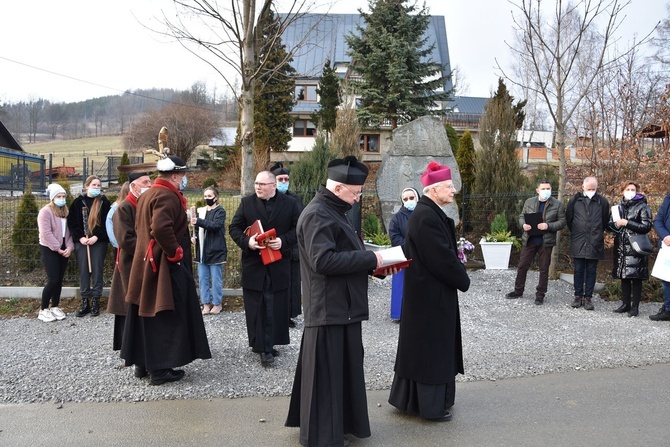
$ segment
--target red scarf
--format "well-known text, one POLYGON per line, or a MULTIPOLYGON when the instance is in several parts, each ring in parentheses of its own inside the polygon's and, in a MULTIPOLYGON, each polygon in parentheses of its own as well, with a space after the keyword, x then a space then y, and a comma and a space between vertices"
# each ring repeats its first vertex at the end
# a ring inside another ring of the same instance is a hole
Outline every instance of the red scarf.
POLYGON ((152 188, 162 188, 171 190, 178 194, 184 210, 188 209, 186 198, 184 196, 176 187, 167 181, 159 178, 154 181, 152 188))
POLYGON ((137 207, 137 202, 138 198, 134 196, 135 195, 131 192, 126 196, 126 200, 135 208, 137 207))

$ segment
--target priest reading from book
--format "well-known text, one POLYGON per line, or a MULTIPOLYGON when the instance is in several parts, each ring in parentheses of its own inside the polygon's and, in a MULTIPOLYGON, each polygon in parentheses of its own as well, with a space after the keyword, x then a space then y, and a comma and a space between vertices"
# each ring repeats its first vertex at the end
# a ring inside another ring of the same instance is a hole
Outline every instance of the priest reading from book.
POLYGON ((257 174, 254 185, 254 193, 242 198, 239 206, 229 225, 229 233, 232 239, 241 249, 242 274, 241 279, 249 345, 254 353, 259 354, 262 365, 268 366, 274 363, 274 357, 280 354, 275 345, 286 345, 290 343, 288 322, 290 318, 290 311, 288 290, 290 282, 290 248, 296 241, 296 226, 300 212, 297 202, 286 195, 277 193, 275 175, 268 171, 263 171, 257 174))
MULTIPOLYGON (((286 426, 300 427, 300 444, 304 446, 344 446, 345 433, 364 439, 371 435, 368 415, 363 362, 362 321, 369 319, 368 302, 368 283, 371 273, 385 262, 379 252, 365 251, 363 243, 346 214, 362 195, 362 189, 368 174, 368 168, 351 156, 329 162, 326 185, 321 185, 315 196, 302 212, 297 228, 303 299, 304 329, 291 397, 286 426)), ((388 268, 380 274, 385 275, 396 273, 397 268, 388 268)), ((387 255, 387 261, 392 263, 391 257, 387 255)))

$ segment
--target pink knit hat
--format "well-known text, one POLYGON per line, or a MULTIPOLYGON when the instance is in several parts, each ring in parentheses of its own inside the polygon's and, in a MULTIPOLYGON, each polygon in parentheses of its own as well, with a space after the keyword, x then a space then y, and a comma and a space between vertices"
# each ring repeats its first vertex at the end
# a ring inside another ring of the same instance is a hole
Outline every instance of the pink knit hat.
POLYGON ((449 167, 445 165, 441 165, 435 161, 431 161, 428 165, 425 171, 421 176, 421 182, 424 187, 430 185, 447 180, 451 180, 451 172, 449 167))

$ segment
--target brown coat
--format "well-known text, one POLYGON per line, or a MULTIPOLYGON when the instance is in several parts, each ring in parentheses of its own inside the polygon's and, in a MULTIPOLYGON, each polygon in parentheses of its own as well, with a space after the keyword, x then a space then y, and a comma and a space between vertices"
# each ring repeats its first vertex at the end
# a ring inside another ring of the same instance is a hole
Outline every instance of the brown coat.
POLYGON ((174 304, 170 273, 170 268, 176 268, 177 264, 171 262, 166 258, 174 256, 183 238, 188 238, 188 221, 185 210, 182 204, 179 191, 162 188, 156 184, 140 196, 136 212, 136 229, 137 239, 125 301, 139 306, 139 317, 154 317, 158 311, 174 310, 174 304), (154 273, 150 260, 151 256, 146 256, 148 245, 153 238, 155 241, 152 254, 156 270, 154 273))
POLYGON ((119 245, 115 255, 118 262, 115 266, 110 290, 110 294, 107 308, 107 312, 117 315, 125 316, 127 311, 127 305, 125 298, 128 287, 131 267, 136 246, 135 220, 136 210, 134 205, 128 200, 125 200, 119 204, 117 209, 112 218, 113 222, 114 235, 119 245))

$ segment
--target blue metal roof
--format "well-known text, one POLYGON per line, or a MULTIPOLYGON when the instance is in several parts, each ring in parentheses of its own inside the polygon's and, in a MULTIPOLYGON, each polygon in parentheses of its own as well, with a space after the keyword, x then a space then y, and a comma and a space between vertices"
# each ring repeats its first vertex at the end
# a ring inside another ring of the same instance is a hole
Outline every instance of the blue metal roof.
MULTIPOLYGON (((326 60, 330 59, 332 67, 338 64, 347 64, 351 63, 351 57, 347 55, 349 49, 345 37, 350 34, 358 34, 357 25, 364 26, 364 21, 361 15, 357 14, 303 14, 289 24, 282 35, 282 40, 289 52, 301 44, 303 46, 296 50, 292 64, 300 77, 320 77, 326 60)), ((435 45, 429 57, 432 61, 443 66, 443 74, 448 75, 451 70, 448 48, 445 21, 444 16, 431 16, 428 29, 426 30, 427 46, 435 45)), ((447 79, 444 90, 452 90, 451 80, 447 79)), ((284 19, 287 14, 279 14, 284 19)))

